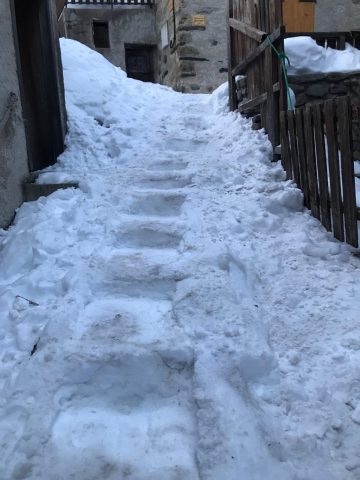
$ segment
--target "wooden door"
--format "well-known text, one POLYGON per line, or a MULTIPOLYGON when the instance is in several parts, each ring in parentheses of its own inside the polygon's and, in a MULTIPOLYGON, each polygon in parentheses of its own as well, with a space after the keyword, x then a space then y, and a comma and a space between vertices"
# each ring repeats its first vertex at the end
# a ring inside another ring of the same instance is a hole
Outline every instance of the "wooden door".
POLYGON ((128 77, 147 82, 154 82, 153 54, 153 47, 149 46, 126 46, 126 69, 128 77))
POLYGON ((283 0, 283 15, 285 27, 287 32, 313 32, 314 28, 315 8, 316 0, 283 0))
POLYGON ((21 87, 23 111, 27 141, 29 166, 31 171, 36 171, 55 163, 59 154, 63 152, 63 138, 60 103, 60 95, 58 83, 54 48, 55 47, 51 29, 51 13, 49 0, 34 0, 28 1, 14 0, 14 17, 19 68, 21 87))

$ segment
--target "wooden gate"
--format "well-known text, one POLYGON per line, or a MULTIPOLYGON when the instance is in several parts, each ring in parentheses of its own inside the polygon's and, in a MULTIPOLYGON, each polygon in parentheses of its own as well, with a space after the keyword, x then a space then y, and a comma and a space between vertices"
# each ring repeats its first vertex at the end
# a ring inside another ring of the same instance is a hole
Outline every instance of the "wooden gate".
POLYGON ((286 97, 280 61, 272 45, 276 48, 278 52, 283 52, 283 39, 284 29, 282 25, 282 0, 229 0, 229 24, 228 33, 230 104, 232 110, 238 109, 242 113, 251 115, 260 114, 261 124, 266 130, 274 148, 280 143, 280 110, 285 109, 286 97), (242 91, 237 86, 240 82, 242 91))
POLYGON ((352 110, 349 97, 339 97, 338 99, 310 105, 291 111, 281 113, 281 130, 282 162, 288 178, 294 180, 299 188, 303 191, 305 204, 311 211, 314 216, 319 219, 328 231, 332 231, 335 237, 341 241, 345 241, 354 247, 358 247, 358 210, 356 202, 356 196, 354 166, 354 157, 352 137, 352 110))

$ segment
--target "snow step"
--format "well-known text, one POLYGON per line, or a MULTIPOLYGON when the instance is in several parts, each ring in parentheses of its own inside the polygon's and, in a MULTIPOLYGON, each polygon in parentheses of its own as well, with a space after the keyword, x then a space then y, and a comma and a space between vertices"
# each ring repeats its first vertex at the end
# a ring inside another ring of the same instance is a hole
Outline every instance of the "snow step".
POLYGON ((164 161, 156 162, 148 166, 148 170, 172 170, 170 171, 182 170, 186 169, 188 166, 188 162, 179 161, 173 160, 166 160, 164 161))
POLYGON ((156 249, 161 248, 174 248, 178 247, 183 237, 179 233, 162 231, 153 227, 144 225, 139 227, 131 228, 125 232, 121 232, 118 238, 119 247, 123 246, 130 248, 152 248, 156 249))
POLYGON ((144 298, 156 300, 172 300, 176 291, 177 281, 172 279, 155 279, 157 278, 147 280, 143 279, 138 279, 125 278, 121 279, 113 280, 110 282, 105 282, 97 285, 96 292, 97 295, 116 295, 117 298, 125 297, 134 298, 144 298))
POLYGON ((183 188, 191 184, 192 180, 191 176, 182 176, 174 174, 166 175, 161 175, 156 176, 151 176, 139 181, 139 185, 150 188, 159 189, 176 189, 183 188))
POLYGON ((185 202, 186 196, 182 194, 175 193, 171 194, 148 193, 141 195, 133 195, 134 199, 132 204, 130 207, 130 213, 137 215, 168 216, 175 216, 180 215, 183 203, 185 202))
POLYGON ((62 189, 73 188, 79 188, 79 184, 74 182, 63 182, 65 183, 47 184, 25 183, 23 185, 23 197, 25 202, 37 201, 40 197, 46 197, 57 191, 62 189))
POLYGON ((193 353, 184 349, 170 350, 159 348, 155 351, 121 353, 114 357, 97 358, 93 355, 85 362, 86 357, 75 355, 64 357, 63 353, 53 358, 52 363, 58 374, 49 377, 48 381, 39 383, 32 366, 27 373, 30 380, 25 387, 25 393, 45 414, 29 422, 20 408, 5 413, 7 418, 11 416, 12 423, 17 426, 16 431, 23 432, 24 438, 31 438, 32 452, 43 452, 38 456, 33 454, 29 461, 26 448, 12 456, 13 471, 22 473, 10 477, 32 479, 55 478, 51 473, 52 468, 56 467, 56 478, 100 479, 137 479, 148 480, 161 479, 200 480, 195 456, 197 440, 196 421, 196 406, 193 399, 193 353), (48 415, 49 405, 56 406, 56 415, 48 415), (65 379, 62 385, 57 383, 57 377, 65 379))

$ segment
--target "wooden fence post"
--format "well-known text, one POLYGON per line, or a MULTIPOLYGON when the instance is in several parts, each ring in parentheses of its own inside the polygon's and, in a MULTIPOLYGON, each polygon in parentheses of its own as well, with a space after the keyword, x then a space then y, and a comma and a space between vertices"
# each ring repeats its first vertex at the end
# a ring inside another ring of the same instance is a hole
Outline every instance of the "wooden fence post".
POLYGON ((345 224, 346 242, 355 247, 358 247, 357 209, 356 202, 354 164, 352 156, 351 106, 349 97, 339 97, 337 101, 338 124, 338 130, 340 141, 341 167, 342 176, 343 198, 343 204, 345 224))
POLYGON ((314 217, 320 219, 319 199, 318 188, 318 183, 316 161, 314 144, 313 127, 312 112, 310 107, 305 108, 303 113, 304 119, 304 126, 307 149, 307 170, 309 183, 310 208, 314 217))
POLYGON ((235 79, 232 72, 234 66, 234 57, 233 59, 234 53, 234 34, 230 25, 230 20, 233 16, 233 0, 228 0, 228 16, 227 31, 228 39, 227 37, 228 49, 228 71, 229 93, 229 106, 231 111, 237 110, 237 105, 236 84, 235 79))
POLYGON ((339 151, 338 136, 335 105, 333 100, 327 100, 324 105, 324 112, 326 132, 326 139, 328 155, 328 161, 331 193, 330 198, 333 230, 335 238, 341 241, 345 240, 342 209, 341 175, 339 161, 339 151))
POLYGON ((313 107, 313 114, 316 145, 316 151, 318 175, 319 193, 321 217, 321 220, 325 228, 329 231, 331 231, 331 221, 330 210, 329 193, 326 150, 325 150, 323 120, 321 105, 315 104, 313 107))

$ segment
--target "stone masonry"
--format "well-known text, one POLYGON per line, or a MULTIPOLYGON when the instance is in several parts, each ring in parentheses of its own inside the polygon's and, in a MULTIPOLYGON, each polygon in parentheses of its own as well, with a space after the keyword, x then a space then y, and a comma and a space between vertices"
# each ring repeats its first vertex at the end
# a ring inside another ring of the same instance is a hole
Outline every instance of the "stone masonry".
POLYGON ((357 117, 360 110, 360 71, 348 73, 330 73, 294 75, 289 77, 290 86, 296 95, 296 106, 301 107, 305 105, 338 97, 344 95, 349 95, 352 101, 356 114, 353 118, 353 133, 354 147, 356 152, 356 156, 360 159, 360 118, 357 117))
POLYGON ((315 12, 315 31, 320 32, 344 31, 359 30, 360 22, 360 0, 317 0, 315 12))
POLYGON ((157 19, 158 35, 159 39, 162 31, 167 31, 169 39, 168 45, 159 44, 159 82, 168 85, 179 91, 185 92, 202 93, 210 92, 227 80, 227 38, 226 15, 226 2, 217 0, 158 0, 157 5, 157 19))
POLYGON ((73 8, 69 6, 64 10, 62 19, 65 25, 65 33, 66 37, 76 40, 98 51, 114 64, 126 71, 125 50, 125 44, 144 44, 156 46, 158 42, 155 25, 155 9, 145 5, 143 6, 124 6, 113 8, 89 5, 81 8, 73 8), (108 22, 109 24, 110 48, 95 48, 94 43, 92 25, 93 20, 108 22))
POLYGON ((15 210, 22 202, 22 184, 28 173, 27 153, 25 131, 22 115, 20 97, 20 88, 18 75, 10 4, 10 0, 5 0, 0 3, 0 35, 1 39, 0 48, 1 81, 0 86, 0 227, 7 226, 13 217, 15 210))

